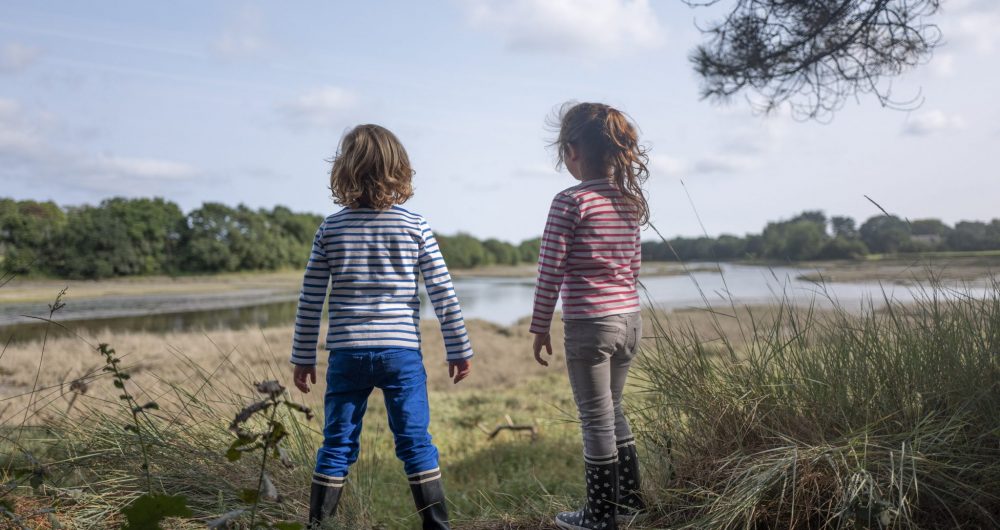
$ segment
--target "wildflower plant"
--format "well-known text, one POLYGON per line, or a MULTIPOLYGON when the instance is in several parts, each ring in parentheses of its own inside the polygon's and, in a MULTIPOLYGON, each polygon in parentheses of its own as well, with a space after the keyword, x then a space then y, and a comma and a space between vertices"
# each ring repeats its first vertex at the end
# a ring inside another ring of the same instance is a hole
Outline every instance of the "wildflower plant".
POLYGON ((115 350, 105 343, 101 343, 97 348, 98 352, 105 357, 105 365, 102 370, 111 375, 114 387, 120 391, 119 398, 130 412, 132 423, 124 425, 124 430, 135 435, 141 450, 142 460, 141 468, 146 481, 146 492, 121 510, 126 520, 122 528, 130 530, 155 530, 160 528, 159 524, 165 517, 189 517, 193 515, 187 504, 187 499, 180 495, 171 496, 165 493, 157 494, 153 492, 153 483, 150 471, 150 441, 145 434, 145 430, 154 426, 148 411, 160 409, 154 400, 141 405, 127 388, 126 383, 132 376, 121 367, 121 359, 117 357, 115 350))
MULTIPOLYGON (((226 452, 227 459, 231 462, 239 461, 244 454, 256 451, 261 451, 259 472, 256 488, 241 490, 240 499, 251 505, 249 527, 276 528, 282 530, 291 530, 301 528, 298 523, 280 522, 271 525, 257 524, 257 511, 261 501, 281 502, 282 498, 267 470, 267 465, 269 457, 278 459, 284 467, 292 467, 292 463, 286 451, 280 444, 290 434, 285 426, 278 418, 278 410, 284 406, 294 413, 302 414, 309 421, 314 416, 310 407, 287 400, 286 388, 275 380, 254 383, 256 391, 265 397, 245 407, 236 414, 228 428, 237 436, 226 452), (264 417, 264 430, 254 430, 249 424, 255 416, 264 417)), ((232 512, 233 518, 243 512, 232 512)))

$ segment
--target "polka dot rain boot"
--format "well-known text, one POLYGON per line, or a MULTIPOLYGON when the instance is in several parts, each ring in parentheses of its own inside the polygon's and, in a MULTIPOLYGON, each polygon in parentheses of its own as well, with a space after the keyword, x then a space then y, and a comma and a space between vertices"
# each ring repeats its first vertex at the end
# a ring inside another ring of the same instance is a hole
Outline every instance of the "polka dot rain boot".
POLYGON ((617 519, 619 523, 632 523, 642 518, 645 514, 646 506, 640 491, 641 486, 638 456, 634 439, 632 438, 618 442, 618 449, 619 495, 617 519))
POLYGON ((556 516, 556 525, 560 528, 571 530, 617 530, 616 517, 619 487, 618 482, 618 459, 616 455, 606 459, 596 460, 585 457, 586 479, 586 504, 582 509, 574 512, 563 512, 556 516))

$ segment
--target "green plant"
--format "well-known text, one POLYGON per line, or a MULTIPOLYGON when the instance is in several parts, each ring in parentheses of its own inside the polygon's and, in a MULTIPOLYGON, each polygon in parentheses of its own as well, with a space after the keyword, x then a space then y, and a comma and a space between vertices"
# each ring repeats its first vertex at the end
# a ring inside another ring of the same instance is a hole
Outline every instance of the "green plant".
POLYGON ((757 311, 734 307, 710 309, 715 330, 710 336, 685 323, 652 316, 652 339, 638 362, 642 440, 648 448, 651 493, 662 523, 675 528, 874 528, 995 527, 1000 525, 1000 378, 1000 282, 994 281, 985 291, 959 290, 938 284, 922 287, 915 303, 904 305, 888 298, 854 312, 842 307, 795 306, 787 299, 773 309, 757 311), (738 327, 736 334, 723 332, 723 326, 738 327))
POLYGON ((144 435, 145 429, 154 427, 147 411, 160 409, 155 400, 140 405, 129 391, 125 383, 131 378, 130 374, 121 368, 121 360, 116 355, 115 349, 102 342, 97 348, 98 352, 105 357, 105 366, 101 369, 112 376, 112 383, 120 393, 118 398, 129 410, 132 423, 124 425, 124 430, 135 435, 141 451, 142 461, 141 467, 146 481, 146 492, 120 511, 126 517, 125 529, 132 530, 158 529, 160 521, 167 517, 188 517, 193 514, 186 504, 186 498, 180 495, 154 494, 150 468, 150 452, 149 443, 144 435))
MULTIPOLYGON (((304 415, 307 420, 312 419, 312 412, 309 407, 287 400, 286 389, 275 380, 254 383, 257 392, 267 397, 245 407, 236 414, 230 425, 230 430, 238 436, 231 444, 226 452, 227 459, 231 462, 239 461, 245 453, 260 450, 261 456, 256 488, 243 490, 240 496, 241 500, 251 505, 249 528, 256 528, 258 506, 261 500, 280 502, 281 496, 267 471, 267 464, 269 456, 276 458, 287 467, 292 467, 292 463, 285 450, 280 444, 289 434, 289 430, 277 418, 278 409, 283 406, 294 412, 304 415), (248 422, 258 414, 266 417, 264 431, 254 431, 247 428, 248 422)), ((302 527, 298 523, 286 522, 279 522, 267 527, 289 530, 302 527)), ((230 512, 233 517, 240 515, 239 511, 230 512)))

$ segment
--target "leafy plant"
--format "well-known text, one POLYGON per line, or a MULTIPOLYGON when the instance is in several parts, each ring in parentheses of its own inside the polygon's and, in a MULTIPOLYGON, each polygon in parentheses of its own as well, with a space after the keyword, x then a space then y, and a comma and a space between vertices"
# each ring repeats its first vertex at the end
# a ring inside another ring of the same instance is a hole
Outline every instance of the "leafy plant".
POLYGON ((154 494, 150 468, 149 443, 145 437, 143 423, 152 424, 148 414, 149 410, 158 410, 159 406, 154 400, 141 405, 128 390, 126 383, 131 377, 129 373, 121 368, 121 359, 116 356, 115 350, 105 343, 101 343, 96 349, 105 357, 105 365, 102 370, 112 375, 112 384, 121 392, 119 398, 130 411, 132 423, 124 425, 124 429, 136 435, 141 450, 142 460, 141 468, 144 474, 146 483, 146 492, 120 511, 127 518, 123 528, 130 530, 154 530, 160 528, 159 524, 165 517, 189 517, 193 515, 186 505, 186 498, 180 495, 154 494))
MULTIPOLYGON (((288 400, 286 396, 286 388, 274 380, 255 383, 255 389, 266 397, 245 407, 237 413, 230 425, 230 429, 237 436, 226 452, 227 459, 231 462, 239 461, 246 452, 261 451, 261 458, 256 489, 243 489, 239 497, 251 506, 249 528, 255 528, 257 512, 261 500, 280 502, 281 496, 267 471, 267 464, 269 457, 277 458, 285 467, 291 467, 292 463, 280 443, 289 433, 284 424, 277 419, 277 410, 283 406, 294 412, 303 414, 307 420, 312 419, 313 415, 309 407, 288 400), (254 431, 247 427, 250 420, 257 415, 266 416, 265 431, 254 431)), ((293 530, 302 527, 298 523, 286 522, 278 522, 269 526, 261 525, 282 530, 293 530)), ((233 518, 242 514, 240 512, 231 512, 233 518)), ((229 519, 220 518, 218 522, 223 523, 229 519)))

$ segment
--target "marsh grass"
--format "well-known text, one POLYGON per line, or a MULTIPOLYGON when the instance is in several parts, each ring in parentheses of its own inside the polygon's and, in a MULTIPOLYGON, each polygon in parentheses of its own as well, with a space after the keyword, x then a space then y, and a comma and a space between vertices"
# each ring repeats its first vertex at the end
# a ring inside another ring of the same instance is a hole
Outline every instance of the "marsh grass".
MULTIPOLYGON (((648 526, 678 528, 990 528, 1000 522, 1000 359, 1000 286, 994 282, 985 299, 973 299, 935 283, 926 287, 916 304, 872 304, 860 310, 795 306, 782 300, 770 307, 723 307, 665 313, 646 310, 643 347, 627 397, 642 448, 647 498, 654 510, 648 526)), ((473 321, 469 327, 478 351, 473 384, 449 385, 444 365, 432 355, 441 347, 434 329, 425 333, 433 434, 440 453, 454 528, 547 528, 558 510, 575 506, 582 494, 579 425, 559 354, 549 371, 533 366, 526 353, 529 336, 524 322, 509 328, 473 321), (506 431, 491 442, 485 434, 510 414, 514 422, 540 426, 539 438, 506 431)), ((0 405, 0 458, 4 458, 1 493, 27 527, 47 528, 55 517, 66 528, 114 527, 122 522, 121 511, 147 490, 138 437, 121 427, 132 415, 116 398, 90 337, 50 337, 44 367, 36 385, 38 354, 23 344, 4 351, 3 365, 10 373, 0 405)), ((137 402, 159 402, 142 425, 153 489, 185 497, 193 517, 169 520, 163 528, 197 528, 248 506, 239 494, 259 479, 260 460, 228 461, 224 453, 236 438, 228 428, 234 413, 257 399, 253 381, 290 377, 284 348, 290 341, 290 329, 169 335, 122 334, 113 338, 137 402)), ((353 468, 334 528, 413 528, 418 522, 400 462, 395 457, 379 391, 371 395, 359 461, 353 468)), ((276 414, 289 432, 283 443, 293 467, 275 466, 270 477, 283 500, 260 502, 259 518, 267 522, 303 519, 321 424, 280 409, 276 414)), ((323 398, 319 391, 291 398, 321 411, 323 398)), ((245 511, 232 517, 233 526, 250 523, 245 511)))
MULTIPOLYGON (((145 411, 141 445, 135 432, 122 429, 123 420, 132 420, 131 409, 121 405, 88 337, 61 337, 53 341, 48 359, 59 359, 58 369, 42 369, 42 382, 32 397, 19 392, 3 397, 11 407, 1 421, 0 430, 18 431, 31 449, 22 453, 0 440, 0 452, 7 468, 27 477, 35 461, 44 462, 47 476, 37 488, 29 488, 26 479, 11 492, 14 498, 38 500, 40 512, 53 512, 66 528, 114 527, 123 523, 121 512, 147 490, 142 453, 147 448, 152 489, 185 497, 193 517, 172 520, 163 528, 199 528, 228 514, 234 525, 248 525, 249 505, 240 498, 245 488, 258 480, 260 459, 229 462, 224 453, 236 438, 229 428, 233 414, 258 398, 252 382, 267 378, 288 378, 290 371, 283 351, 277 354, 269 345, 287 343, 288 329, 248 333, 215 333, 199 338, 188 335, 171 345, 164 336, 124 335, 119 348, 122 367, 133 375, 127 382, 136 402, 157 401, 159 409, 145 411), (6 420, 20 417, 32 402, 31 422, 21 427, 6 420)), ((560 370, 533 372, 526 356, 521 355, 527 331, 474 322, 473 334, 487 335, 477 342, 483 362, 477 363, 479 381, 475 387, 445 383, 446 367, 439 359, 426 359, 433 413, 432 432, 440 450, 451 512, 456 528, 533 528, 579 494, 579 433, 569 414, 573 402, 560 370), (510 415, 517 423, 537 424, 542 431, 537 441, 515 433, 504 433, 491 442, 485 433, 510 415)), ((379 391, 371 395, 360 460, 353 468, 336 528, 411 528, 418 520, 402 468, 395 456, 379 391)), ((322 439, 320 422, 290 415, 282 408, 276 413, 289 432, 283 441, 292 468, 272 467, 270 477, 283 500, 260 502, 260 519, 269 522, 304 518, 315 451, 322 439)), ((14 366, 31 367, 30 344, 7 352, 14 366)), ((321 411, 322 386, 316 392, 292 397, 321 411)), ((428 340, 428 352, 434 352, 433 339, 428 340)))
POLYGON ((651 318, 652 336, 638 365, 642 438, 648 449, 649 491, 661 524, 676 528, 992 528, 1000 526, 1000 346, 1000 283, 993 281, 984 300, 938 284, 921 286, 917 302, 903 306, 888 299, 852 312, 840 307, 820 314, 813 308, 779 304, 766 319, 731 307, 712 311, 715 334, 660 318, 651 318), (721 331, 736 324, 739 333, 721 331))

